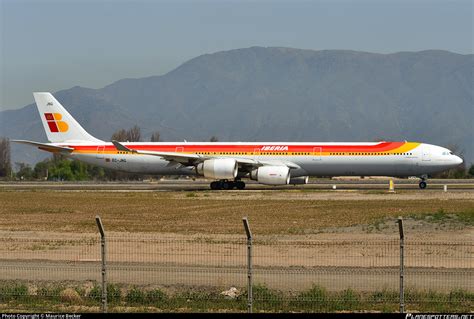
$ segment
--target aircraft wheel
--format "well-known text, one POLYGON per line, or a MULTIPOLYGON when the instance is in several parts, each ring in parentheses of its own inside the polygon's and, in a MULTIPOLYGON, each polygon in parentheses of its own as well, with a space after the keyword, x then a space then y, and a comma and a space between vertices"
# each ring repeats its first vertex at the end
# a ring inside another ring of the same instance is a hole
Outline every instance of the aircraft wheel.
POLYGON ((419 188, 421 189, 425 189, 427 187, 427 183, 425 181, 421 181, 419 184, 419 188))
POLYGON ((211 182, 210 185, 211 190, 216 190, 220 189, 219 184, 219 182, 215 181, 213 182, 211 182))
POLYGON ((233 184, 232 182, 228 182, 226 181, 222 183, 222 187, 224 190, 228 190, 233 188, 233 184))
POLYGON ((237 181, 236 183, 235 181, 236 187, 237 189, 242 190, 245 188, 245 183, 242 181, 237 181))

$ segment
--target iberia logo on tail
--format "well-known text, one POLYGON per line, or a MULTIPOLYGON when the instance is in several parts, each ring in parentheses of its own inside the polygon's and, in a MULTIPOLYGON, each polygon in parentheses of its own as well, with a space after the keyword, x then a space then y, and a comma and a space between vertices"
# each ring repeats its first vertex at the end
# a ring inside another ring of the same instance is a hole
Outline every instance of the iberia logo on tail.
POLYGON ((44 113, 47 122, 51 132, 55 133, 58 132, 67 132, 69 127, 67 123, 66 122, 61 120, 63 116, 59 113, 44 113))

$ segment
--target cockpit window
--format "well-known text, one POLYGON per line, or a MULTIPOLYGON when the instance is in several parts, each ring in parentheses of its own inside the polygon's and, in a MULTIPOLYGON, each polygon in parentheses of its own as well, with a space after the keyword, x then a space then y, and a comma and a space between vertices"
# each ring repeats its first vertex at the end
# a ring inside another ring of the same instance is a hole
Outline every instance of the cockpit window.
POLYGON ((450 155, 454 155, 453 152, 449 152, 450 155))

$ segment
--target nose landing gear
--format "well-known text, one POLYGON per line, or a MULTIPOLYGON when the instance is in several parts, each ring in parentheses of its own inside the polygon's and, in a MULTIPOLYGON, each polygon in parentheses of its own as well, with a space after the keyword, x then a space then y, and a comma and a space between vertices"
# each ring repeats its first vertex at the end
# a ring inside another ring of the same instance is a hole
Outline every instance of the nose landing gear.
POLYGON ((427 187, 427 183, 426 182, 427 176, 425 175, 423 176, 421 176, 421 180, 419 184, 419 188, 421 189, 425 189, 427 187))

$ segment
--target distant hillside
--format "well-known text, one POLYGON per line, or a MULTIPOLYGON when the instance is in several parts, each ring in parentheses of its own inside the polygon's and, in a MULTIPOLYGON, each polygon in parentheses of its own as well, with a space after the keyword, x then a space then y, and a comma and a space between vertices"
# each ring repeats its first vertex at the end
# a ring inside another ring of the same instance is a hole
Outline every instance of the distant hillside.
MULTIPOLYGON (((136 79, 124 79, 98 90, 77 87, 57 92, 56 96, 90 133, 107 141, 115 130, 139 124, 145 136, 158 129, 165 140, 208 140, 213 134, 222 141, 371 141, 380 139, 421 141, 450 147, 456 145, 470 162, 474 161, 473 133, 474 103, 473 77, 474 55, 464 55, 443 51, 402 52, 391 54, 380 54, 335 50, 316 51, 285 48, 254 47, 203 55, 189 61, 165 75, 136 79)), ((28 105, 22 109, 0 112, 0 136, 47 141, 34 105, 28 105)), ((41 153, 27 148, 15 146, 14 153, 16 161, 36 161, 41 153)))

